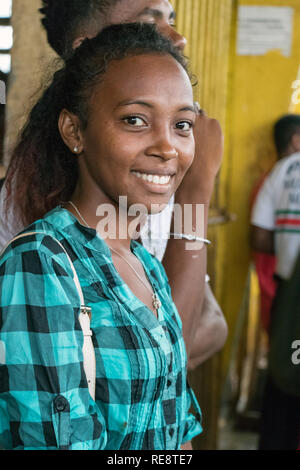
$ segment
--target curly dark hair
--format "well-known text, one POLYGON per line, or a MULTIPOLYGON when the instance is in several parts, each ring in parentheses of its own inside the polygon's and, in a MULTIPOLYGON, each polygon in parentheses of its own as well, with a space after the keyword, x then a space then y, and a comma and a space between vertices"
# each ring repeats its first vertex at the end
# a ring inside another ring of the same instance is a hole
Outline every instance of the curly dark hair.
POLYGON ((46 31, 49 45, 62 57, 68 57, 72 52, 72 44, 78 35, 92 19, 99 18, 99 32, 102 28, 101 23, 101 18, 105 18, 106 12, 120 0, 42 0, 42 6, 39 10, 42 15, 41 22, 46 31))
POLYGON ((42 217, 61 202, 69 200, 76 186, 78 177, 78 166, 76 157, 64 143, 59 132, 58 125, 59 116, 62 110, 66 109, 78 116, 82 129, 86 128, 89 115, 89 102, 94 88, 99 82, 105 73, 110 62, 114 60, 121 60, 129 56, 144 54, 150 54, 171 55, 188 72, 188 64, 187 60, 172 43, 158 32, 155 25, 134 23, 110 26, 106 28, 93 39, 86 39, 70 58, 66 60, 62 68, 55 72, 52 83, 45 91, 32 110, 15 149, 7 173, 7 188, 8 192, 7 207, 12 203, 23 222, 28 224, 42 217))

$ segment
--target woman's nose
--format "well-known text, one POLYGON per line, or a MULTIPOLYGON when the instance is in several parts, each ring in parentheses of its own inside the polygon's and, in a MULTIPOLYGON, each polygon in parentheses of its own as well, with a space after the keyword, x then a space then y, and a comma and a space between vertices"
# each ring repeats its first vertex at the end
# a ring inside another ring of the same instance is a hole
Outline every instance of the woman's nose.
POLYGON ((162 141, 152 145, 147 149, 146 153, 148 156, 152 156, 159 157, 165 160, 169 160, 172 159, 177 158, 179 154, 177 150, 171 143, 163 142, 162 141))
POLYGON ((168 160, 170 159, 177 158, 178 156, 178 151, 174 148, 170 148, 168 149, 163 149, 161 152, 161 154, 163 158, 168 160))

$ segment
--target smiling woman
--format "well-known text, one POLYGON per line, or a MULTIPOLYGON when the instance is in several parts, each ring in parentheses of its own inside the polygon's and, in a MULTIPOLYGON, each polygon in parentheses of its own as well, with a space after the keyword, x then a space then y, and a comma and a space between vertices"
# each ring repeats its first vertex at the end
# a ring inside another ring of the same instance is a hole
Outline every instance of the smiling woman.
POLYGON ((194 154, 193 126, 195 119, 192 89, 185 60, 176 48, 150 24, 111 25, 95 38, 85 40, 61 70, 56 72, 52 82, 33 109, 14 153, 8 173, 8 188, 13 176, 18 207, 27 223, 34 222, 25 232, 27 236, 13 241, 0 257, 0 278, 2 321, 0 339, 5 351, 6 363, 0 367, 0 408, 4 410, 0 428, 0 445, 9 449, 146 449, 150 450, 179 449, 201 431, 201 411, 186 378, 187 360, 180 318, 171 296, 170 287, 162 264, 122 230, 132 217, 118 201, 125 196, 129 205, 142 204, 148 209, 167 204, 192 162, 194 154), (84 303, 92 312, 91 325, 96 362, 95 397, 89 388, 83 365, 83 336, 78 319, 82 303, 74 284, 73 275, 66 253, 73 262, 83 291, 84 303), (118 229, 114 238, 110 238, 99 225, 98 208, 114 207, 118 229), (196 414, 189 413, 192 404, 196 414))

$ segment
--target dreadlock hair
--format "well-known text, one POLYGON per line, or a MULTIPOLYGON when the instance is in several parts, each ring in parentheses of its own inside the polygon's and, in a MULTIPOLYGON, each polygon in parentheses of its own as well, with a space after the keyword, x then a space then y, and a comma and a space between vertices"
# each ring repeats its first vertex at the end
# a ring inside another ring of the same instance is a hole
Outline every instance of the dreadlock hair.
POLYGON ((282 116, 275 124, 274 127, 274 138, 275 144, 279 158, 283 156, 287 150, 291 142, 293 135, 300 134, 300 115, 292 114, 282 116))
POLYGON ((119 0, 42 0, 42 8, 38 9, 42 15, 41 22, 47 34, 48 42, 53 49, 58 53, 58 55, 64 58, 68 56, 72 53, 72 45, 78 34, 83 28, 96 18, 99 19, 99 32, 102 28, 101 23, 101 18, 104 20, 107 11, 115 5, 119 0))
POLYGON ((110 26, 106 28, 93 39, 86 39, 70 58, 65 61, 63 67, 55 73, 51 84, 45 91, 32 110, 15 149, 7 173, 7 190, 8 194, 6 210, 12 202, 19 218, 27 225, 42 217, 49 211, 62 202, 69 200, 75 189, 78 178, 78 166, 77 159, 62 140, 58 127, 58 122, 61 111, 65 109, 78 116, 82 130, 87 126, 89 114, 89 102, 95 86, 101 81, 111 61, 123 59, 127 57, 148 54, 171 55, 188 73, 188 64, 186 59, 171 42, 158 32, 155 25, 134 23, 110 26))

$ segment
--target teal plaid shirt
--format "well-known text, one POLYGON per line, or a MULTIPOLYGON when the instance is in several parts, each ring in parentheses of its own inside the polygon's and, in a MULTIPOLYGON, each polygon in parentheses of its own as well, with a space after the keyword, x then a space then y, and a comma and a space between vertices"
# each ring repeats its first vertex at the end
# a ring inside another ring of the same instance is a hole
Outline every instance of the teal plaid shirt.
POLYGON ((180 445, 201 432, 201 413, 194 395, 186 382, 187 362, 180 318, 171 297, 170 287, 161 263, 137 242, 132 241, 131 248, 143 265, 150 282, 158 294, 162 304, 157 318, 131 291, 121 278, 115 268, 107 245, 94 230, 82 226, 70 212, 58 207, 33 224, 28 231, 45 232, 16 240, 5 250, 0 260, 0 445, 6 449, 33 449, 148 450, 179 449, 180 445), (95 401, 90 397, 84 372, 82 351, 83 337, 79 322, 80 300, 72 276, 71 268, 65 253, 52 237, 60 241, 72 259, 81 284, 86 304, 92 309, 91 329, 96 358, 96 394, 95 401), (189 411, 192 404, 194 408, 194 415, 189 411))

